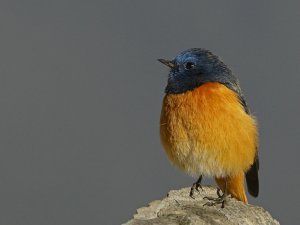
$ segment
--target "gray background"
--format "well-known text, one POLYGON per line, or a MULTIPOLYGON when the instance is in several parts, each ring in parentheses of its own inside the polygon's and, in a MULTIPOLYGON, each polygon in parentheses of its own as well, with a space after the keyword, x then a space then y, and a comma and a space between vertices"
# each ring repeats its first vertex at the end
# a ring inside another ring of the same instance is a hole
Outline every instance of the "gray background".
POLYGON ((260 133, 261 183, 260 196, 256 199, 250 198, 250 203, 265 207, 283 224, 296 224, 299 220, 299 164, 300 126, 299 122, 300 106, 299 101, 300 61, 300 1, 105 1, 68 1, 64 0, 50 1, 1 1, 0 6, 0 171, 0 224, 14 225, 75 224, 119 224, 131 218, 136 208, 146 205, 151 200, 162 198, 169 190, 191 185, 194 180, 171 166, 164 153, 159 140, 159 118, 162 98, 167 76, 167 69, 156 61, 157 57, 171 58, 183 50, 193 47, 206 47, 222 57, 239 78, 250 107, 259 121, 260 133))

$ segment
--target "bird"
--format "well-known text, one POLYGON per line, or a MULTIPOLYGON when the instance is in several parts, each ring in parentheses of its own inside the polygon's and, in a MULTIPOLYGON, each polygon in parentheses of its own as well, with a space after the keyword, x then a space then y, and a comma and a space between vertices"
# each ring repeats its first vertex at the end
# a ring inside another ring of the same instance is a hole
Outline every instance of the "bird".
POLYGON ((195 190, 200 191, 203 176, 213 178, 217 184, 217 197, 204 197, 209 201, 204 205, 219 205, 223 208, 228 201, 229 195, 237 200, 248 203, 245 191, 245 179, 247 183, 248 193, 257 198, 259 191, 259 185, 258 172, 259 168, 258 147, 258 131, 256 118, 251 113, 241 89, 237 78, 229 67, 216 55, 204 48, 192 48, 179 53, 173 60, 159 59, 157 60, 169 68, 169 72, 162 105, 160 120, 160 139, 163 147, 170 161, 181 170, 198 179, 191 187, 189 195, 193 198, 195 190))

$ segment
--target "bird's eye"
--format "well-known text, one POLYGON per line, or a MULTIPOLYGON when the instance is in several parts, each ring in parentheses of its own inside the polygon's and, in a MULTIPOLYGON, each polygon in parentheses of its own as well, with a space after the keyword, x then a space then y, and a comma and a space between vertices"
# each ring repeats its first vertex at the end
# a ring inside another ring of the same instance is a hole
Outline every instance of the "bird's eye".
POLYGON ((191 62, 188 62, 184 64, 185 69, 189 70, 193 68, 195 65, 195 64, 191 62))

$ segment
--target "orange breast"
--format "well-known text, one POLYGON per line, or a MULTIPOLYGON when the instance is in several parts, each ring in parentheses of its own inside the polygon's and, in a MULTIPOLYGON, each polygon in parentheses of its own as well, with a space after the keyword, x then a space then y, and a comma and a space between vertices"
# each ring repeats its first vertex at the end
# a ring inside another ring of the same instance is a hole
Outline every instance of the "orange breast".
POLYGON ((193 90, 182 94, 170 95, 166 95, 163 102, 160 125, 160 131, 161 141, 169 158, 176 166, 190 174, 197 176, 201 174, 211 176, 222 177, 230 175, 236 175, 248 169, 253 162, 256 153, 257 137, 256 123, 253 117, 249 116, 244 110, 238 99, 237 94, 220 83, 207 83, 193 90))

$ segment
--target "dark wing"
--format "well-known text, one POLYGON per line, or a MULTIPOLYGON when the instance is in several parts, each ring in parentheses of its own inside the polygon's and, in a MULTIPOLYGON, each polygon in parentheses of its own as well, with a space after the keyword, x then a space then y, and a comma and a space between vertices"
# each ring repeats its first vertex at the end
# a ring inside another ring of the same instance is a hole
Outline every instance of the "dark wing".
POLYGON ((259 192, 259 181, 258 176, 259 164, 259 160, 257 155, 253 164, 252 164, 250 168, 246 173, 246 178, 248 191, 252 196, 257 197, 259 192))
MULTIPOLYGON (((259 164, 258 152, 256 148, 256 153, 257 153, 253 163, 250 168, 246 173, 246 179, 248 191, 252 196, 257 197, 259 192, 259 180, 258 176, 259 164)), ((250 111, 248 107, 244 97, 242 93, 238 83, 233 84, 231 83, 227 83, 226 86, 237 93, 241 104, 243 107, 246 113, 250 115, 250 111)))
MULTIPOLYGON (((259 180, 258 176, 259 164, 258 152, 256 148, 256 153, 257 153, 253 164, 252 164, 250 168, 246 173, 246 179, 248 191, 253 197, 257 197, 259 192, 259 180)), ((239 97, 240 101, 243 106, 246 113, 249 114, 250 114, 247 104, 242 94, 240 93, 239 92, 239 97)))

